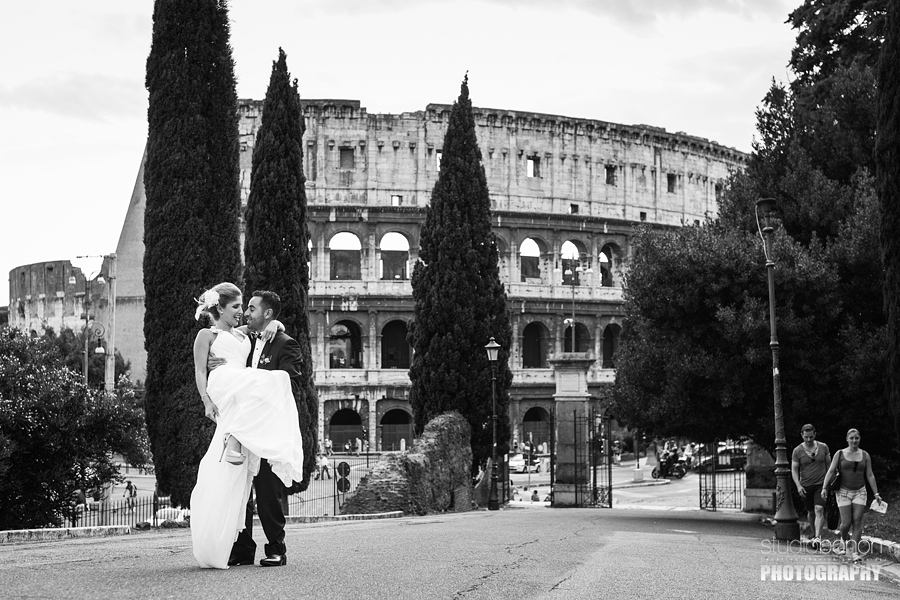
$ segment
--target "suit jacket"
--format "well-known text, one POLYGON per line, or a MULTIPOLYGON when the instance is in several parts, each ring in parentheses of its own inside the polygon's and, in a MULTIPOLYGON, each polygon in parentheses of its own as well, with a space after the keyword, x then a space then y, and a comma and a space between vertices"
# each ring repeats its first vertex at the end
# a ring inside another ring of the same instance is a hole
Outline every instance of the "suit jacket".
MULTIPOLYGON (((273 338, 264 345, 256 368, 268 370, 281 370, 287 372, 290 378, 292 391, 295 401, 299 401, 299 396, 301 381, 301 349, 298 342, 280 330, 273 338)), ((251 350, 247 360, 247 366, 251 368, 254 350, 258 339, 252 337, 251 344, 251 350)))

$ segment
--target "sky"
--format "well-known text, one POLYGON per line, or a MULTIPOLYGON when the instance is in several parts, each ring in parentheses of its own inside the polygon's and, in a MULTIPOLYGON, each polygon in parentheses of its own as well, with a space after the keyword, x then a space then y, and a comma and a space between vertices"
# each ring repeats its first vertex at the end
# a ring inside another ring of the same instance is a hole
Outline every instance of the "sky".
MULTIPOLYGON (((230 0, 229 10, 239 98, 263 99, 279 45, 287 54, 289 71, 298 79, 301 98, 358 99, 370 114, 422 111, 428 103, 452 104, 467 71, 473 106, 534 112, 626 124, 646 124, 685 132, 749 153, 755 129, 755 111, 772 82, 792 79, 787 65, 796 34, 785 21, 800 0, 358 0, 230 0)), ((6 3, 0 27, 0 182, 2 186, 0 249, 0 307, 9 304, 9 271, 20 265, 114 252, 138 171, 147 134, 145 68, 152 38, 152 0, 44 0, 6 3)))

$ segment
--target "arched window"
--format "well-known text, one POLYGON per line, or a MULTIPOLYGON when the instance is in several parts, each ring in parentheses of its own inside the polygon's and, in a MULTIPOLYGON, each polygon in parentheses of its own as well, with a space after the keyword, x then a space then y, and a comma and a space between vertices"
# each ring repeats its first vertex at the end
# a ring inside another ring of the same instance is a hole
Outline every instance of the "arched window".
POLYGON ((410 366, 410 349, 407 339, 407 334, 408 330, 405 322, 398 320, 387 323, 382 331, 382 337, 381 368, 401 368, 408 369, 410 366))
POLYGON ((381 421, 381 451, 399 451, 402 447, 409 448, 413 440, 413 425, 411 416, 405 411, 401 409, 393 409, 386 412, 381 421), (401 442, 405 439, 405 444, 401 442))
POLYGON ((329 430, 327 436, 332 440, 333 448, 337 451, 343 451, 346 443, 353 443, 353 440, 358 439, 365 442, 365 435, 363 429, 362 420, 359 414, 355 411, 349 408, 345 408, 337 411, 331 418, 329 424, 329 430))
POLYGON ((526 238, 522 243, 519 250, 520 260, 521 282, 527 282, 528 279, 541 279, 541 274, 540 258, 541 254, 540 247, 534 239, 530 238, 526 238))
POLYGON ((589 352, 590 346, 590 339, 588 330, 582 323, 575 323, 574 328, 575 339, 574 350, 572 342, 573 328, 571 324, 566 327, 564 337, 564 352, 578 352, 585 353, 589 352))
POLYGON ((389 232, 383 236, 380 243, 381 257, 379 268, 380 272, 380 279, 385 280, 405 280, 409 278, 408 268, 409 258, 409 243, 406 237, 399 233, 395 232, 389 232))
POLYGON ((621 327, 616 324, 610 324, 604 329, 603 338, 603 347, 602 368, 615 368, 615 355, 617 351, 619 342, 619 338, 621 331, 621 327))
POLYGON ((331 327, 329 338, 329 367, 335 369, 342 368, 362 368, 362 360, 361 335, 359 326, 351 321, 340 321, 331 327))
POLYGON ((361 244, 357 236, 349 232, 341 232, 334 235, 329 242, 331 269, 330 280, 361 280, 361 244))
POLYGON ((547 338, 546 329, 540 322, 532 322, 525 327, 523 331, 523 343, 522 352, 523 368, 547 368, 547 338))

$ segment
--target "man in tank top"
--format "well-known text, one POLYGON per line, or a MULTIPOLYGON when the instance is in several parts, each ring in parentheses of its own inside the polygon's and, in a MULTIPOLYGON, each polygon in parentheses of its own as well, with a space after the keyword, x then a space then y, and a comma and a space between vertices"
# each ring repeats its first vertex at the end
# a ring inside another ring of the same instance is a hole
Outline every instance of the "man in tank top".
POLYGON ((831 460, 830 451, 826 444, 816 441, 816 432, 814 426, 806 423, 801 429, 802 443, 795 447, 792 453, 791 470, 793 480, 802 499, 807 512, 810 528, 812 533, 810 543, 815 545, 819 544, 825 521, 824 507, 825 501, 822 495, 822 489, 824 478, 831 460))

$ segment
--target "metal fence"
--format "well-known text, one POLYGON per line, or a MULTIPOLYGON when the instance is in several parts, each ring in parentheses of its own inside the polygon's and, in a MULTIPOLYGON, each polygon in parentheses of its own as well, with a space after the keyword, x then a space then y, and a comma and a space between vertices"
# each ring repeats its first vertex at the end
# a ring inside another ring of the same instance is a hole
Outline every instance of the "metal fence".
POLYGON ((293 516, 320 516, 340 514, 340 508, 346 500, 356 489, 361 479, 368 474, 373 464, 378 458, 378 454, 367 453, 358 455, 332 455, 329 459, 329 466, 312 477, 307 491, 288 496, 288 515, 293 516))
POLYGON ((719 509, 742 509, 746 475, 744 469, 746 462, 746 455, 741 444, 733 442, 716 443, 701 447, 695 457, 699 483, 699 503, 701 509, 715 511, 719 509))
POLYGON ((124 499, 113 501, 90 502, 76 506, 76 517, 69 522, 71 526, 86 527, 109 525, 120 525, 133 526, 138 523, 149 522, 155 526, 166 519, 177 520, 183 520, 186 512, 180 509, 170 507, 168 497, 157 497, 145 496, 132 499, 124 499))
MULTIPOLYGON (((288 495, 288 516, 323 516, 340 514, 340 508, 357 487, 361 479, 368 473, 379 455, 366 453, 357 455, 332 455, 329 459, 329 466, 311 477, 308 489, 301 493, 288 495)), ((168 519, 178 521, 184 520, 189 514, 187 510, 171 507, 168 497, 142 496, 132 500, 126 499, 111 501, 90 502, 78 506, 75 518, 67 522, 71 526, 84 527, 88 526, 119 525, 133 526, 146 521, 155 526, 168 519)))

